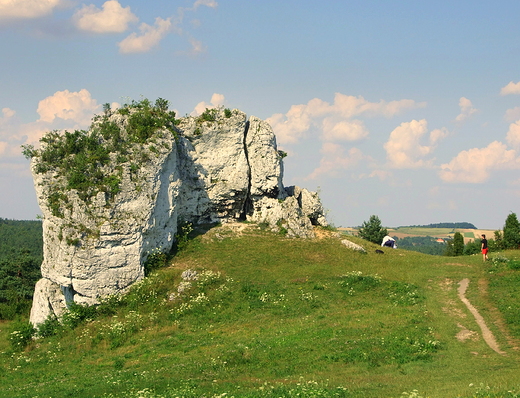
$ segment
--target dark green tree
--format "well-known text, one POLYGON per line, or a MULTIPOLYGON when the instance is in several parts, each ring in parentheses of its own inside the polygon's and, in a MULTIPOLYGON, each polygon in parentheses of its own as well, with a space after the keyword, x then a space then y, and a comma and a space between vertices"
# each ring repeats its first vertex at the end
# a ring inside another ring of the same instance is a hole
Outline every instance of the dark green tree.
POLYGON ((498 230, 494 231, 494 236, 495 246, 496 250, 501 250, 504 248, 503 245, 503 234, 501 230, 498 230))
POLYGON ((505 249, 517 249, 520 245, 520 224, 515 213, 510 213, 507 218, 503 230, 503 244, 505 249))
POLYGON ((368 222, 364 221, 357 235, 364 239, 377 244, 381 244, 384 237, 388 234, 386 228, 383 228, 379 217, 375 215, 371 215, 368 222))
MULTIPOLYGON (((464 250, 464 255, 470 255, 477 254, 481 252, 481 241, 480 239, 476 239, 474 240, 469 242, 465 245, 464 250)), ((489 240, 487 245, 491 246, 492 242, 494 242, 493 240, 489 240)), ((491 247, 490 250, 491 252, 491 247)))
POLYGON ((453 240, 453 255, 455 256, 459 256, 464 254, 464 239, 461 233, 459 232, 455 232, 453 240))

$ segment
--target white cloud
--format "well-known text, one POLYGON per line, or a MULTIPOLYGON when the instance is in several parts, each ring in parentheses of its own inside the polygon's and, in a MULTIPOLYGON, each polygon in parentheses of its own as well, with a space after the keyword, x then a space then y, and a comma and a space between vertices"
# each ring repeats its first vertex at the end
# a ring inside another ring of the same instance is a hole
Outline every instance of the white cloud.
POLYGON ((423 158, 432 153, 435 148, 436 143, 448 133, 444 130, 433 130, 430 134, 429 145, 423 145, 419 142, 427 133, 427 121, 423 119, 419 121, 415 120, 403 123, 391 132, 389 139, 384 145, 389 163, 389 166, 395 168, 412 168, 427 167, 431 166, 431 160, 426 162, 423 158))
POLYGON ((98 9, 95 5, 85 5, 78 11, 74 14, 73 18, 77 27, 81 30, 99 33, 118 33, 126 31, 130 23, 138 22, 138 18, 131 12, 130 7, 123 8, 117 0, 107 0, 102 6, 102 10, 98 9))
POLYGON ((507 141, 512 147, 516 149, 520 149, 520 121, 511 124, 509 128, 509 130, 506 137, 507 141))
POLYGON ((494 141, 485 148, 475 148, 461 152, 447 164, 442 164, 439 174, 440 178, 444 181, 453 183, 457 182, 474 183, 483 183, 489 179, 491 171, 503 169, 515 169, 520 168, 520 159, 516 158, 516 150, 507 150, 506 145, 498 141, 494 141))
POLYGON ((98 105, 96 100, 91 98, 91 94, 84 88, 78 92, 70 92, 67 90, 59 91, 39 102, 37 111, 40 116, 39 121, 51 123, 57 118, 65 120, 70 120, 82 125, 88 125, 95 112, 99 110, 100 106, 98 105))
POLYGON ((205 102, 204 101, 199 103, 195 106, 194 111, 192 111, 190 115, 192 116, 196 116, 200 115, 207 109, 211 109, 219 107, 224 105, 225 103, 225 99, 224 95, 216 93, 215 92, 212 96, 209 104, 205 102))
POLYGON ((184 19, 186 12, 195 12, 200 6, 204 6, 212 8, 216 8, 219 4, 213 0, 196 0, 191 7, 179 7, 176 14, 166 19, 156 18, 154 26, 142 23, 139 28, 140 33, 132 33, 118 44, 120 53, 132 53, 147 52, 158 45, 159 43, 168 33, 173 32, 180 36, 186 36, 191 46, 190 51, 178 51, 179 54, 197 55, 206 51, 206 47, 198 40, 192 37, 184 31, 183 26, 184 19))
POLYGON ((418 103, 412 100, 387 101, 382 100, 378 102, 370 102, 366 100, 361 96, 357 97, 345 95, 340 93, 336 93, 333 106, 332 104, 333 112, 347 118, 353 117, 358 115, 365 114, 368 116, 378 116, 391 117, 401 113, 406 110, 424 107, 426 103, 418 103))
POLYGON ((3 157, 7 149, 8 143, 6 142, 0 141, 0 157, 3 157))
POLYGON ((293 105, 285 115, 281 114, 275 114, 266 120, 272 127, 277 137, 277 141, 282 144, 287 143, 294 143, 301 139, 306 131, 310 128, 312 120, 312 109, 309 109, 307 105, 293 105))
POLYGON ((520 107, 514 107, 516 108, 509 109, 507 110, 505 115, 504 118, 506 121, 511 122, 520 119, 520 107))
POLYGON ((335 141, 339 140, 346 141, 356 141, 366 137, 370 134, 361 120, 353 120, 351 121, 347 120, 336 122, 331 118, 325 118, 323 121, 323 139, 326 141, 335 141))
POLYGON ((157 46, 162 39, 166 36, 172 25, 171 22, 171 17, 165 20, 159 17, 155 21, 155 25, 151 26, 145 23, 142 23, 139 28, 141 34, 139 35, 133 33, 119 43, 118 43, 121 53, 127 53, 146 52, 157 46))
POLYGON ((3 108, 2 111, 3 116, 1 117, 0 118, 0 123, 3 123, 14 116, 16 112, 13 110, 9 108, 3 108))
POLYGON ((311 127, 326 128, 324 132, 324 140, 328 136, 338 140, 340 136, 352 140, 354 136, 358 139, 366 137, 368 133, 361 121, 352 121, 351 118, 358 116, 377 117, 375 116, 392 117, 406 110, 423 107, 426 103, 418 103, 412 100, 370 102, 363 98, 336 93, 333 105, 317 98, 311 100, 306 104, 293 105, 286 114, 275 114, 266 120, 271 124, 280 143, 294 143, 303 138, 305 134, 311 127))
POLYGON ((200 41, 192 37, 191 36, 188 40, 192 48, 188 51, 180 51, 176 53, 178 54, 184 54, 190 56, 196 56, 207 51, 207 47, 200 41))
POLYGON ((449 131, 445 128, 440 128, 442 129, 435 129, 431 131, 430 136, 430 145, 434 146, 435 145, 441 140, 445 138, 449 135, 449 131))
POLYGON ((21 124, 16 115, 15 111, 9 108, 2 108, 0 115, 0 159, 3 168, 9 162, 17 162, 21 155, 21 145, 29 144, 38 146, 40 138, 49 131, 79 129, 87 128, 91 123, 92 116, 99 111, 100 107, 87 90, 83 89, 78 92, 60 91, 40 101, 37 110, 40 116, 38 120, 29 123, 21 124))
POLYGON ((346 155, 345 150, 341 145, 325 142, 322 147, 321 152, 323 155, 319 167, 314 170, 306 179, 308 180, 315 179, 319 176, 325 175, 330 176, 336 176, 339 171, 353 168, 367 157, 357 148, 351 148, 346 155))
POLYGON ((66 1, 60 0, 0 0, 0 19, 30 19, 42 17, 52 13, 54 9, 66 4, 66 1))
POLYGON ((193 38, 190 38, 190 43, 192 46, 191 54, 195 55, 198 54, 202 53, 206 51, 206 47, 202 44, 202 42, 197 40, 193 38))
POLYGON ((520 94, 520 82, 516 83, 515 83, 511 81, 506 86, 501 89, 500 93, 501 95, 516 94, 520 94))
POLYGON ((211 8, 215 8, 219 5, 218 4, 215 0, 196 0, 194 4, 193 5, 193 9, 195 9, 196 10, 200 5, 206 6, 211 8))
POLYGON ((468 117, 477 112, 477 109, 473 107, 473 106, 472 102, 468 99, 464 97, 461 97, 459 101, 459 105, 461 112, 455 119, 457 122, 461 122, 467 119, 468 117))
POLYGON ((391 171, 387 170, 378 169, 371 172, 368 177, 373 178, 377 178, 381 181, 386 181, 392 178, 393 178, 393 174, 391 171))

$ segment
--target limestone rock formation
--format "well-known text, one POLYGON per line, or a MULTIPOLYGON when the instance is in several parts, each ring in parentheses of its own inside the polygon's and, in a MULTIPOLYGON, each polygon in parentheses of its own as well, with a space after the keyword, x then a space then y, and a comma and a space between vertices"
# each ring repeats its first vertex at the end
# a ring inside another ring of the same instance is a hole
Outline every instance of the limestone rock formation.
POLYGON ((150 254, 170 251, 180 223, 188 222, 196 224, 246 220, 267 224, 271 229, 285 233, 290 237, 314 237, 312 225, 327 225, 318 194, 296 187, 284 188, 282 155, 277 149, 275 136, 268 123, 237 110, 209 109, 201 116, 176 119, 158 102, 155 107, 146 102, 126 106, 115 112, 107 111, 96 119, 88 132, 65 133, 65 137, 52 132, 42 140, 42 148, 31 152, 34 182, 44 221, 44 260, 41 267, 43 278, 37 283, 30 320, 34 324, 42 323, 49 315, 61 316, 68 303, 95 304, 102 297, 122 292, 144 276, 144 265, 150 254))

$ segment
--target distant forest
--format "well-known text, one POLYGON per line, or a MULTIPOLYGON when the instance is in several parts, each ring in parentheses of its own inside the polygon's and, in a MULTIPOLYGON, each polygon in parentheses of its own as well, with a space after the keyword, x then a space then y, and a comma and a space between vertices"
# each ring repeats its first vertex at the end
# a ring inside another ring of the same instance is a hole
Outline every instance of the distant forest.
POLYGON ((464 222, 458 222, 454 223, 435 223, 427 225, 420 225, 402 226, 398 228, 408 228, 412 227, 417 228, 444 228, 465 229, 477 229, 472 223, 464 222))
POLYGON ((41 277, 40 268, 43 257, 42 221, 19 221, 0 218, 0 319, 13 319, 22 314, 27 314, 31 306, 35 283, 41 277))
POLYGON ((446 250, 446 244, 437 242, 436 238, 428 236, 420 237, 409 237, 401 238, 393 237, 396 241, 398 248, 408 250, 420 252, 425 254, 436 255, 444 255, 446 250))

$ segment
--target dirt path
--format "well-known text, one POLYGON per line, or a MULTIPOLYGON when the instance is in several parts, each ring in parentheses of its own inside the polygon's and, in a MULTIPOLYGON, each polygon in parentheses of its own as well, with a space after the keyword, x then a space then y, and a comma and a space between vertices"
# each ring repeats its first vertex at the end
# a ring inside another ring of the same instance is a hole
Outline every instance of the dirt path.
POLYGON ((481 329, 483 338, 490 348, 496 352, 502 355, 507 354, 503 351, 501 351, 496 340, 494 336, 490 330, 487 326, 483 318, 479 313, 477 309, 473 306, 465 296, 465 293, 470 282, 468 278, 466 278, 459 282, 458 294, 461 301, 466 305, 469 310, 473 315, 477 323, 481 329))

